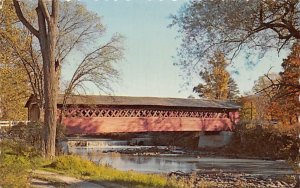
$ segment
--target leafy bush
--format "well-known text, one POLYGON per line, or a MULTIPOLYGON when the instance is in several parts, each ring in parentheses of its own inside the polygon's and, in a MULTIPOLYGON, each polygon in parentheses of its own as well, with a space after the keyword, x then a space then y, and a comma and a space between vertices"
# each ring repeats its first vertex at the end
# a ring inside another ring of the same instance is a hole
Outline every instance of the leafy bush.
POLYGON ((299 154, 300 141, 298 137, 299 131, 299 127, 295 126, 285 125, 266 125, 262 126, 257 124, 244 123, 237 126, 235 137, 229 148, 232 152, 245 154, 253 156, 262 157, 267 157, 275 159, 286 159, 295 160, 299 154))
POLYGON ((14 126, 13 126, 8 130, 7 131, 7 137, 11 139, 15 140, 19 142, 21 141, 26 143, 37 148, 41 148, 42 136, 42 125, 40 122, 36 122, 34 123, 30 123, 27 125, 23 123, 20 123, 14 126))
MULTIPOLYGON (((23 142, 27 144, 40 150, 43 150, 43 136, 42 138, 43 132, 43 126, 42 122, 33 122, 35 123, 23 124, 25 123, 20 123, 12 127, 5 131, 6 132, 6 136, 4 137, 14 140, 18 142, 23 142)), ((65 128, 62 124, 58 124, 57 127, 56 131, 57 135, 56 139, 58 140, 63 139, 65 135, 64 134, 65 128)), ((57 152, 60 152, 60 148, 57 148, 57 152)))
POLYGON ((26 143, 22 142, 18 142, 10 140, 2 140, 0 143, 1 152, 0 155, 2 156, 6 156, 8 155, 17 157, 21 158, 25 158, 26 160, 30 161, 37 157, 40 157, 41 155, 40 151, 39 151, 35 148, 31 146, 26 143))

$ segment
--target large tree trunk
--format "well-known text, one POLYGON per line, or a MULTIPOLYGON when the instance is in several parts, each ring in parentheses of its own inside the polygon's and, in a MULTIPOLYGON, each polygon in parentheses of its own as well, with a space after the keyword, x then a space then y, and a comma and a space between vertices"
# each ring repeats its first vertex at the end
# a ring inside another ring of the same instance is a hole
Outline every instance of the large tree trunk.
POLYGON ((44 0, 38 0, 38 6, 36 10, 38 17, 38 24, 39 30, 35 29, 33 25, 27 21, 23 14, 18 0, 13 0, 14 6, 18 17, 22 23, 26 26, 29 31, 39 39, 40 46, 42 54, 43 63, 44 83, 44 135, 45 157, 50 158, 55 156, 56 127, 57 119, 57 90, 58 86, 57 75, 55 66, 55 54, 56 44, 58 33, 58 17, 59 5, 58 0, 52 0, 51 15, 47 6, 51 3, 44 0))
MULTIPOLYGON (((43 57, 44 85, 44 133, 45 149, 45 153, 46 157, 50 157, 51 158, 55 156, 55 143, 56 135, 57 113, 57 78, 55 70, 54 49, 51 49, 51 45, 50 46, 50 50, 42 50, 43 57)), ((51 44, 51 39, 48 38, 48 42, 51 44)), ((43 45, 41 45, 41 48, 43 48, 43 45)))
POLYGON ((50 158, 55 157, 56 130, 57 118, 57 96, 58 82, 57 78, 55 54, 56 45, 58 34, 58 24, 59 4, 58 0, 53 0, 50 2, 46 2, 46 0, 38 0, 38 6, 36 10, 38 18, 38 30, 25 18, 23 14, 18 0, 12 0, 16 11, 17 16, 27 29, 35 36, 39 39, 40 46, 42 54, 43 63, 44 83, 44 135, 45 157, 50 158), (51 4, 51 8, 47 7, 51 4))
MULTIPOLYGON (((45 132, 45 147, 46 157, 50 157, 50 158, 55 156, 55 144, 56 136, 57 114, 57 77, 55 69, 55 41, 53 41, 53 38, 57 39, 55 38, 57 37, 53 37, 50 35, 56 35, 56 31, 52 30, 54 31, 49 31, 49 36, 48 41, 50 44, 50 49, 48 52, 50 57, 49 58, 49 64, 45 63, 43 67, 44 71, 44 88, 45 94, 44 92, 45 106, 44 120, 45 132)), ((45 53, 44 55, 48 56, 45 53)))
POLYGON ((51 158, 56 155, 55 154, 55 147, 56 131, 56 127, 57 121, 56 123, 57 113, 57 105, 56 107, 57 101, 57 86, 56 75, 54 70, 52 70, 53 65, 53 61, 49 61, 49 65, 45 65, 44 68, 44 91, 45 91, 44 95, 45 105, 44 104, 45 109, 44 118, 44 132, 45 148, 45 152, 46 156, 51 158))
POLYGON ((39 4, 36 10, 37 11, 39 28, 39 41, 41 49, 43 61, 44 83, 44 135, 45 153, 45 157, 49 158, 53 158, 55 155, 56 132, 57 118, 57 86, 58 88, 57 76, 55 68, 55 54, 56 42, 58 33, 58 29, 56 23, 51 19, 48 23, 42 10, 43 8, 40 0, 39 4))

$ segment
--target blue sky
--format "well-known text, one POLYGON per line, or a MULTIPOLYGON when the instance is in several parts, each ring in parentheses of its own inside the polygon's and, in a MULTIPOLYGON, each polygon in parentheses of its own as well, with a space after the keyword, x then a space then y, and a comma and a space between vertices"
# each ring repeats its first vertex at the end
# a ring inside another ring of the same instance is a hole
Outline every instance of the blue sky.
MULTIPOLYGON (((196 77, 192 80, 190 87, 182 87, 183 81, 179 75, 181 74, 179 68, 173 65, 174 60, 172 56, 176 57, 176 49, 180 44, 180 39, 175 39, 178 34, 175 28, 166 27, 171 23, 170 14, 175 14, 178 10, 186 1, 182 0, 172 1, 174 0, 165 0, 161 1, 157 0, 120 0, 116 1, 110 0, 82 0, 89 10, 95 12, 102 17, 102 21, 107 28, 107 35, 108 37, 117 32, 125 36, 125 58, 119 64, 119 69, 121 73, 121 79, 118 83, 113 85, 114 95, 137 96, 174 97, 187 98, 190 94, 197 95, 192 93, 192 87, 201 81, 196 77)), ((254 80, 268 71, 272 65, 272 71, 279 71, 282 58, 275 53, 269 53, 259 62, 257 66, 250 68, 246 66, 244 58, 238 58, 234 66, 240 73, 233 76, 242 92, 242 93, 251 90, 254 80)), ((95 90, 94 94, 98 94, 95 90)))

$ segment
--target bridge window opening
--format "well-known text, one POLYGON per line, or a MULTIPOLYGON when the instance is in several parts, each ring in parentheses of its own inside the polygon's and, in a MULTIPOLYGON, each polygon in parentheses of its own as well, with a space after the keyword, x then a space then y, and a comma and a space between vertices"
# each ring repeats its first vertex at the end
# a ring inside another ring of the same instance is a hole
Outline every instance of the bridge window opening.
POLYGON ((196 118, 228 118, 228 114, 223 112, 200 111, 186 110, 178 110, 174 109, 166 110, 159 110, 147 109, 143 110, 139 109, 110 109, 97 107, 97 109, 79 108, 70 108, 65 110, 65 117, 158 117, 162 118, 163 117, 196 118))

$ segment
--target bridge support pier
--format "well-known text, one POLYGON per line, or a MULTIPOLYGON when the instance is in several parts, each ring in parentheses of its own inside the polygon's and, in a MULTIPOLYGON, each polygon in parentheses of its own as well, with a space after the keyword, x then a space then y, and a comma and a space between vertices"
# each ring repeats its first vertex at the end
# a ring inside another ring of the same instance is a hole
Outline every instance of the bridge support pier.
POLYGON ((230 142, 232 138, 234 133, 229 131, 209 131, 205 132, 200 132, 199 140, 198 145, 199 148, 215 148, 222 147, 226 145, 230 142))

